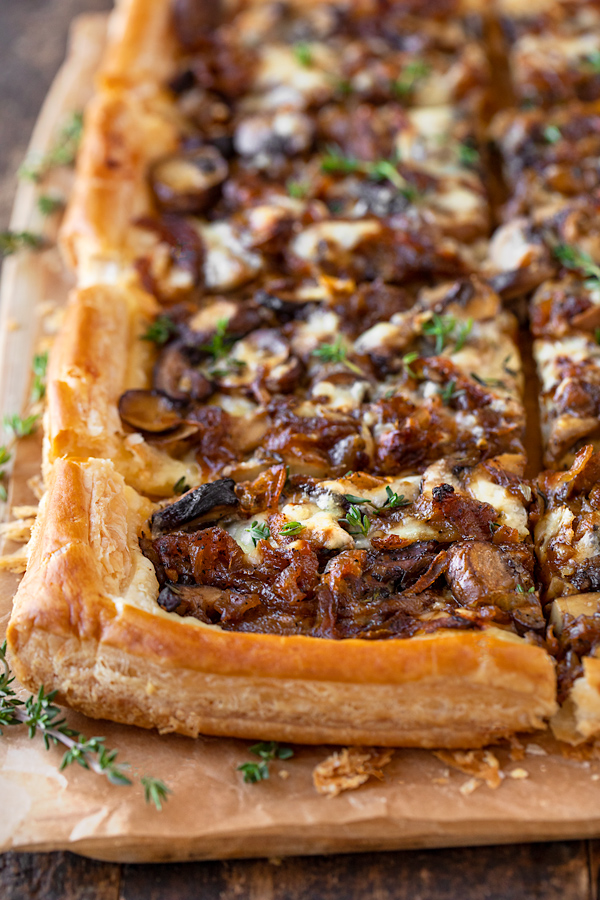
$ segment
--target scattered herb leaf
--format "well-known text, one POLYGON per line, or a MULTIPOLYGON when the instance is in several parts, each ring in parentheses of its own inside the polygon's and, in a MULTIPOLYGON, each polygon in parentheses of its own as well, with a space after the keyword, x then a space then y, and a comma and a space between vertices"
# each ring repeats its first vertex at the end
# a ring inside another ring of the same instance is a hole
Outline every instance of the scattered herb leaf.
POLYGON ((444 405, 448 405, 453 400, 465 393, 464 389, 456 389, 456 384, 455 380, 451 380, 446 386, 440 389, 440 396, 444 405))
POLYGON ((402 70, 398 78, 392 82, 392 91, 397 95, 404 98, 414 90, 418 81, 428 76, 431 70, 431 66, 422 60, 416 60, 407 64, 402 70))
POLYGON ((75 112, 61 130, 55 144, 46 155, 36 161, 25 161, 19 171, 21 177, 38 182, 53 168, 60 166, 71 165, 75 160, 83 129, 83 113, 75 112))
POLYGON ((419 358, 419 353, 414 351, 406 354, 402 357, 402 362, 405 372, 412 378, 418 378, 417 373, 412 370, 411 367, 412 363, 419 358))
POLYGON ((146 803, 153 803, 158 812, 162 810, 162 804, 168 800, 168 794, 173 792, 167 787, 163 781, 149 776, 143 776, 140 781, 144 789, 146 803))
POLYGON ((553 251, 554 255, 563 266, 571 270, 577 271, 586 278, 586 287, 593 289, 600 287, 600 268, 588 253, 573 245, 559 243, 553 247, 553 251))
POLYGON ((32 363, 33 375, 33 380, 31 392, 31 401, 35 403, 40 401, 45 396, 46 390, 46 376, 48 361, 48 351, 34 355, 32 363))
POLYGON ((142 340, 154 342, 158 345, 163 345, 177 332, 177 326, 168 315, 159 315, 149 326, 146 332, 140 336, 142 340))
POLYGON ((459 161, 462 166, 470 168, 475 167, 479 164, 480 158, 480 154, 478 150, 470 145, 462 142, 458 147, 458 155, 459 161))
POLYGON ((173 485, 173 494, 180 495, 190 490, 190 486, 186 482, 185 476, 183 476, 173 485))
POLYGON ((347 523, 350 529, 349 534, 362 534, 366 537, 367 536, 371 526, 370 520, 366 513, 362 513, 358 507, 354 505, 351 505, 346 517, 340 521, 347 523))
POLYGON ((294 46, 294 55, 297 62, 302 66, 307 68, 312 66, 314 63, 314 59, 312 51, 308 43, 299 40, 294 46))
POLYGON ((383 508, 388 507, 392 509, 410 505, 411 501, 405 498, 404 495, 399 495, 388 485, 386 488, 387 499, 383 505, 383 508))
POLYGON ((40 195, 37 200, 37 205, 40 212, 45 216, 49 216, 63 208, 65 204, 64 198, 48 195, 40 195))
POLYGON ((226 336, 228 325, 228 319, 219 319, 216 324, 215 333, 210 342, 202 347, 203 350, 211 355, 215 359, 219 359, 227 355, 231 341, 226 336))
POLYGON ((293 536, 297 535, 304 530, 305 526, 301 523, 296 521, 289 522, 280 529, 280 534, 284 536, 293 536))
POLYGON ((13 254, 23 249, 39 249, 43 243, 43 238, 40 236, 27 231, 17 232, 8 230, 0 233, 0 256, 5 257, 13 254))
POLYGON ((342 363, 350 370, 359 375, 365 375, 359 366, 347 359, 347 351, 340 336, 333 344, 327 343, 323 343, 313 350, 311 355, 319 359, 323 362, 338 363, 342 363))
POLYGON ((305 199, 310 190, 310 184, 291 179, 287 181, 286 186, 289 196, 295 199, 305 199))
POLYGON ((485 378, 480 376, 473 372, 471 372, 470 375, 476 382, 485 387, 496 388, 501 388, 505 389, 506 385, 502 380, 491 378, 485 378))
POLYGON ((248 531, 254 546, 256 547, 259 540, 266 540, 270 538, 270 529, 266 522, 260 523, 254 520, 246 530, 248 531))
POLYGON ((560 129, 555 125, 549 125, 544 128, 543 133, 544 138, 547 143, 553 144, 558 142, 562 137, 560 129))
POLYGON ((23 417, 14 414, 4 416, 4 426, 13 432, 14 437, 18 439, 31 435, 36 429, 40 416, 36 414, 23 417))
POLYGON ((451 316, 444 316, 434 313, 431 319, 424 323, 422 329, 423 333, 427 335, 435 338, 435 355, 440 355, 444 348, 447 340, 452 334, 456 326, 456 320, 451 316))

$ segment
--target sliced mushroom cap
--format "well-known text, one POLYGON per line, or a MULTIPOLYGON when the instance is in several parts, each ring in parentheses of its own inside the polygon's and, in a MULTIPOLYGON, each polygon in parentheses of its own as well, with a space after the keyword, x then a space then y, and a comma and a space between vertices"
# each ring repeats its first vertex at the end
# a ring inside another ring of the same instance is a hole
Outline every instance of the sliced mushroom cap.
POLYGON ((464 541, 453 545, 449 552, 448 581, 453 594, 462 606, 470 607, 494 603, 506 608, 512 605, 524 605, 519 600, 520 590, 522 599, 526 599, 527 606, 538 600, 527 595, 529 588, 533 586, 532 576, 526 564, 529 560, 519 558, 524 552, 517 547, 512 551, 506 551, 503 547, 484 541, 464 541), (502 601, 503 595, 514 595, 514 604, 502 601))
POLYGON ((153 538, 181 528, 186 525, 219 508, 235 507, 239 506, 239 501, 235 493, 235 482, 230 478, 225 478, 214 482, 202 485, 188 492, 173 503, 155 513, 151 519, 151 523, 153 538))
POLYGON ((211 383, 203 374, 193 367, 181 343, 178 342, 166 347, 161 354, 154 367, 154 385, 157 390, 176 400, 185 400, 190 399, 198 401, 207 399, 213 391, 211 383))
POLYGON ((151 183, 158 204, 162 211, 169 213, 201 213, 216 202, 219 196, 221 185, 228 175, 228 164, 216 147, 208 145, 167 157, 157 162, 153 167, 151 173, 151 183))
POLYGON ((153 433, 159 433, 169 431, 176 428, 181 423, 181 413, 177 404, 171 399, 158 391, 144 390, 130 390, 121 395, 119 402, 119 413, 123 422, 137 430, 153 433))

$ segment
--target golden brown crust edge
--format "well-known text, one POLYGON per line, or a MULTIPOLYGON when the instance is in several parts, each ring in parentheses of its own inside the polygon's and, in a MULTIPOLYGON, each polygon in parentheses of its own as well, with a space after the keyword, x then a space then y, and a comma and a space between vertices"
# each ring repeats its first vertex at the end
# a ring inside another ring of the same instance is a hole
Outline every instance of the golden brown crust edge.
POLYGON ((110 462, 94 460, 84 462, 57 460, 50 475, 49 487, 32 541, 30 564, 16 597, 8 632, 9 652, 17 676, 29 688, 57 689, 63 701, 88 715, 191 735, 206 734, 296 741, 426 747, 478 747, 510 733, 540 728, 556 709, 554 663, 544 651, 504 632, 452 632, 405 640, 374 642, 357 640, 333 641, 310 638, 228 632, 162 611, 155 602, 157 587, 152 566, 140 553, 136 536, 149 512, 149 503, 127 487, 110 462))
POLYGON ((155 354, 153 343, 141 339, 158 308, 154 297, 125 281, 120 285, 96 285, 73 292, 66 310, 62 328, 52 348, 47 381, 47 409, 45 419, 44 471, 47 475, 54 460, 68 456, 81 458, 96 457, 112 460, 127 482, 141 492, 157 496, 170 496, 175 483, 181 478, 192 484, 198 481, 198 467, 175 459, 146 443, 139 434, 125 435, 118 411, 119 398, 127 390, 148 387, 155 354))

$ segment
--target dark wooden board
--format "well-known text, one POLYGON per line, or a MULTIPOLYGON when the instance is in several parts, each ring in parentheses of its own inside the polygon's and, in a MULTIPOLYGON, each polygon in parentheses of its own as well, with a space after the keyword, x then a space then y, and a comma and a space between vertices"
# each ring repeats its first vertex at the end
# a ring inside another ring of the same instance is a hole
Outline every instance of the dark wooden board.
POLYGON ((186 900, 368 900, 550 900, 596 900, 598 844, 578 841, 557 843, 337 856, 160 865, 116 865, 96 862, 66 853, 40 854, 10 853, 0 857, 0 897, 4 900, 186 900))

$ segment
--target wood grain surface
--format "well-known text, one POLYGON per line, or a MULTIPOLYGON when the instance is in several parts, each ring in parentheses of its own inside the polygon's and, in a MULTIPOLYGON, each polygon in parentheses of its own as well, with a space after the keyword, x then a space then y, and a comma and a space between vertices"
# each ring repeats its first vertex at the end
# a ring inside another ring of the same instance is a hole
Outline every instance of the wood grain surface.
MULTIPOLYGON (((595 900, 598 896, 598 870, 600 862, 600 842, 571 841, 557 843, 303 858, 134 866, 95 862, 67 853, 38 854, 10 853, 0 856, 0 900, 170 900, 331 900, 522 900, 595 900)), ((111 0, 1 0, 0 7, 0 120, 0 229, 7 227, 18 168, 42 101, 65 52, 69 21, 80 12, 108 10, 111 0)))

